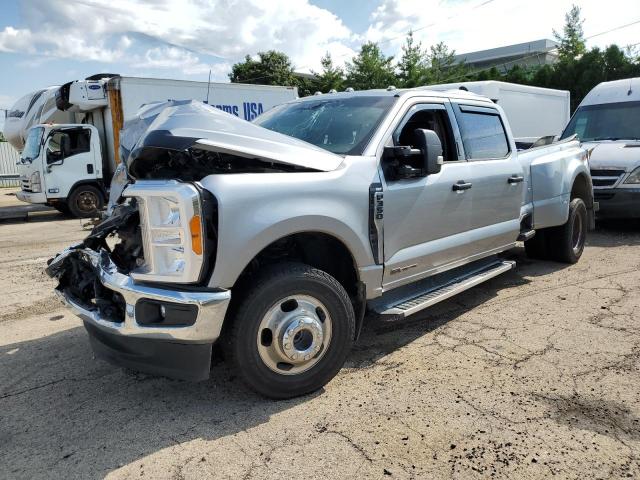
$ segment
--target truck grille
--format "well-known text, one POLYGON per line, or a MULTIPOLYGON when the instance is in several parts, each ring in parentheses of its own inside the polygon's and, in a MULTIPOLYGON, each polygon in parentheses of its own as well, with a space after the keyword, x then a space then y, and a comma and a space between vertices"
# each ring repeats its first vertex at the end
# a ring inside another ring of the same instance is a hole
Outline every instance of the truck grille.
POLYGON ((594 189, 599 188, 606 188, 613 187, 619 180, 626 171, 619 169, 592 169, 591 173, 594 189))

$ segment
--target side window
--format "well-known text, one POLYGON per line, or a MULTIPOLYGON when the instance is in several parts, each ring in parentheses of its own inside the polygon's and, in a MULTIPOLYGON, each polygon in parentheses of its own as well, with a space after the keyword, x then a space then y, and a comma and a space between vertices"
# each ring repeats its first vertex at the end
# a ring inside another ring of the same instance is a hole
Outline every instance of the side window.
POLYGON ((417 105, 412 108, 405 119, 399 126, 399 131, 394 132, 394 144, 397 146, 410 146, 414 149, 416 145, 415 138, 415 129, 425 129, 432 130, 439 136, 443 149, 443 159, 445 162, 458 160, 453 137, 453 133, 447 112, 444 108, 417 105))
POLYGON ((85 128, 74 130, 66 132, 69 136, 69 152, 67 156, 75 155, 81 153, 90 152, 90 130, 85 128))
POLYGON ((80 129, 59 131, 54 132, 49 139, 47 146, 47 159, 49 164, 72 156, 81 153, 90 152, 90 130, 85 128, 80 129))
POLYGON ((460 106, 458 111, 456 112, 465 152, 467 159, 494 159, 503 158, 508 155, 510 149, 505 128, 497 111, 489 108, 460 106))

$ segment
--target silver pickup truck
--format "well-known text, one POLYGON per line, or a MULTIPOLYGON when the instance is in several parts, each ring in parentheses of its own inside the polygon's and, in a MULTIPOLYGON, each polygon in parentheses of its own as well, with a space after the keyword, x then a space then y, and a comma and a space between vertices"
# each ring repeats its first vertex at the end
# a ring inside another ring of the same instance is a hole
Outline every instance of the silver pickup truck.
POLYGON ((341 368, 366 318, 401 319, 515 267, 499 255, 523 240, 530 256, 574 263, 580 258, 593 217, 594 203, 586 152, 572 139, 518 153, 502 108, 485 98, 462 91, 381 90, 320 95, 296 100, 274 108, 251 124, 198 102, 174 101, 144 107, 123 133, 122 139, 135 138, 122 153, 126 161, 114 176, 109 214, 82 243, 71 247, 50 261, 47 272, 60 280, 57 291, 65 303, 83 319, 95 354, 118 365, 173 377, 199 380, 208 378, 213 344, 218 341, 241 378, 260 394, 283 399, 317 390, 331 380, 341 368))

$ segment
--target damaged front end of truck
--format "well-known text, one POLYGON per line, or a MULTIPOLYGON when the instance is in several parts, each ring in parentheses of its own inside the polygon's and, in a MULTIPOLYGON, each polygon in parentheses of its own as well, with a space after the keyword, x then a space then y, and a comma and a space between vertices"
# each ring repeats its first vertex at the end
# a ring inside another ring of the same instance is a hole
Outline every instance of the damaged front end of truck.
POLYGON ((231 294, 228 289, 212 288, 208 283, 215 265, 218 247, 218 203, 215 195, 202 187, 200 180, 209 175, 317 171, 337 168, 343 158, 292 138, 270 131, 195 101, 169 101, 143 107, 134 119, 126 123, 121 136, 120 157, 123 161, 113 178, 107 215, 82 242, 69 248, 50 260, 46 272, 59 281, 56 291, 64 303, 82 319, 88 332, 94 352, 99 356, 118 365, 150 373, 193 380, 206 379, 209 374, 212 344, 219 338, 231 294))

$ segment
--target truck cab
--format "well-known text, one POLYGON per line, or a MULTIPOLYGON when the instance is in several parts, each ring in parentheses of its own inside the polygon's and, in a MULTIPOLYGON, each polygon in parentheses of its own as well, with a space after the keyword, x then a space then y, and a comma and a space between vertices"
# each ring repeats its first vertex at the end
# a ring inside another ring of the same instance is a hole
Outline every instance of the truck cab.
POLYGON ((100 142, 98 131, 94 126, 85 124, 40 124, 31 128, 28 132, 24 148, 21 154, 18 166, 22 190, 16 195, 20 200, 31 203, 44 204, 54 207, 60 211, 79 217, 91 217, 104 205, 105 195, 102 179, 102 159, 100 142))

